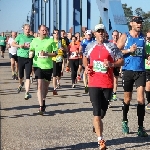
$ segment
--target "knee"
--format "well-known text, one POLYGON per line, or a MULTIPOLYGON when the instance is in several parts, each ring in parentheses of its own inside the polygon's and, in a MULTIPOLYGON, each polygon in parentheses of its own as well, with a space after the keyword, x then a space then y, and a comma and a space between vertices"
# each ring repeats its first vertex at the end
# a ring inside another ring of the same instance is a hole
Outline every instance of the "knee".
POLYGON ((131 94, 127 94, 129 95, 124 95, 124 101, 126 104, 130 104, 130 102, 132 98, 131 94))

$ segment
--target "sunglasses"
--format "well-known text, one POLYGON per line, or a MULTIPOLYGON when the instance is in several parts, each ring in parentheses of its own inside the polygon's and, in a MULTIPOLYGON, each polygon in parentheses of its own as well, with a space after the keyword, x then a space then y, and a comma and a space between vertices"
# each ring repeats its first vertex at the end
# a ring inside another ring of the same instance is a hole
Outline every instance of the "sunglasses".
POLYGON ((103 29, 99 29, 95 32, 101 33, 99 32, 104 32, 104 30, 103 29))

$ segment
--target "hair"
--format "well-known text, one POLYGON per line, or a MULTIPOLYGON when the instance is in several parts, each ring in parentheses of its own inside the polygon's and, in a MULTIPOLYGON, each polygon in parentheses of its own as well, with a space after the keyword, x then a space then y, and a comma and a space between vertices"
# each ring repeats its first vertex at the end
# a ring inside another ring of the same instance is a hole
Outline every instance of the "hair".
POLYGON ((150 33, 150 29, 147 29, 149 30, 145 33, 150 33))
POLYGON ((117 31, 119 30, 115 30, 112 32, 112 36, 114 32, 120 33, 117 31))
POLYGON ((48 28, 44 25, 39 25, 38 28, 39 31, 41 28, 42 27, 48 28))
POLYGON ((23 26, 23 30, 25 26, 31 27, 30 26, 29 24, 24 24, 23 26))
POLYGON ((65 33, 65 30, 62 30, 60 31, 65 33))
POLYGON ((81 34, 78 32, 74 33, 77 34, 81 34))
POLYGON ((77 40, 77 37, 74 35, 72 35, 71 39, 74 38, 77 40))
POLYGON ((58 31, 59 33, 59 30, 58 29, 54 29, 53 32, 54 34, 54 31, 58 31))

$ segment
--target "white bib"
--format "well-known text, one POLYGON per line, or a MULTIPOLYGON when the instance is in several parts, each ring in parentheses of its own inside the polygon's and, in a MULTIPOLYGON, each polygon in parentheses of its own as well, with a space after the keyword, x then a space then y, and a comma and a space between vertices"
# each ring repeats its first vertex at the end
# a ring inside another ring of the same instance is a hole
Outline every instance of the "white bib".
POLYGON ((95 61, 94 59, 93 64, 93 71, 97 72, 106 73, 107 72, 107 68, 105 67, 103 62, 99 61, 95 61))
POLYGON ((133 56, 142 56, 143 52, 143 47, 137 47, 136 51, 133 53, 133 56))

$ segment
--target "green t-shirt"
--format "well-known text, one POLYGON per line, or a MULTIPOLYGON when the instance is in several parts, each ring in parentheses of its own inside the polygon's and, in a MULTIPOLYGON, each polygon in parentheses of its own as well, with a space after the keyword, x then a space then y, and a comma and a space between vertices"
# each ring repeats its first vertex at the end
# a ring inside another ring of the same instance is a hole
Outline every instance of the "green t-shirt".
MULTIPOLYGON (((15 38, 15 42, 16 42, 20 45, 22 45, 26 43, 29 44, 31 43, 34 37, 30 35, 28 36, 27 36, 24 34, 20 34, 15 38)), ((29 48, 18 48, 17 52, 17 56, 25 58, 29 58, 29 48)))
MULTIPOLYGON (((150 42, 146 42, 146 47, 145 45, 146 53, 150 55, 150 42)), ((150 69, 150 60, 149 62, 146 58, 145 60, 145 69, 150 69)))
POLYGON ((36 38, 34 38, 32 42, 30 44, 30 51, 34 51, 33 66, 34 67, 38 67, 42 69, 49 69, 53 68, 53 64, 52 57, 43 57, 45 58, 39 57, 39 54, 42 50, 46 52, 51 53, 54 51, 55 51, 52 46, 52 44, 53 40, 48 37, 47 37, 42 40, 38 37, 36 38))
POLYGON ((0 46, 6 46, 6 40, 5 42, 6 38, 7 37, 0 36, 0 46))

